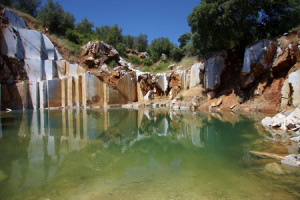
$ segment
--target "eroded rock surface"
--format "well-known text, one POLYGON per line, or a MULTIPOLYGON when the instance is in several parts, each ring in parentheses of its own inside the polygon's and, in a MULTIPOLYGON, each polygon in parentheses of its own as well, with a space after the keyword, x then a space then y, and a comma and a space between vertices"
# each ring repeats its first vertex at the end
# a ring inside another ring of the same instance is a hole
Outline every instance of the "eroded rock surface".
POLYGON ((276 51, 276 44, 274 41, 268 40, 262 40, 255 44, 246 48, 245 52, 244 57, 242 72, 243 78, 241 82, 241 84, 242 88, 246 88, 256 81, 256 79, 262 75, 267 70, 270 68, 276 51))
POLYGON ((224 71, 226 66, 225 61, 226 53, 220 52, 218 52, 211 56, 205 63, 205 88, 208 90, 217 90, 220 85, 221 76, 224 71))

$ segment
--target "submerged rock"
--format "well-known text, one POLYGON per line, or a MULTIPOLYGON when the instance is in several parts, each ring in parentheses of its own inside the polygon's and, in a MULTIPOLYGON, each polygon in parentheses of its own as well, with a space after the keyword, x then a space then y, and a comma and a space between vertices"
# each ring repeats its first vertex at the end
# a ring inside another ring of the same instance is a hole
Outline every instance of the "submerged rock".
POLYGON ((282 175, 286 174, 286 173, 283 167, 279 164, 274 162, 275 163, 270 163, 265 166, 265 168, 268 172, 278 175, 282 175))

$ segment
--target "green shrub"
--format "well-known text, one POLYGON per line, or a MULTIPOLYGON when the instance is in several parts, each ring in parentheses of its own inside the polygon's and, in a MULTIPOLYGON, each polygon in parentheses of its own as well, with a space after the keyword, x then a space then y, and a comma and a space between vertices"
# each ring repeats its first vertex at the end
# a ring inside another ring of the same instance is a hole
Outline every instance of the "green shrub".
POLYGON ((109 59, 108 63, 107 63, 109 68, 113 68, 118 66, 118 62, 114 59, 110 60, 109 59))
POLYGON ((145 66, 149 66, 153 65, 153 61, 149 58, 144 59, 142 60, 142 64, 145 66))
POLYGON ((170 65, 170 63, 168 60, 167 62, 163 62, 158 65, 154 68, 154 72, 158 72, 167 70, 169 65, 170 65))
POLYGON ((135 55, 130 55, 129 58, 129 62, 135 65, 140 65, 141 63, 140 59, 135 55))
POLYGON ((127 57, 126 52, 126 45, 122 43, 118 43, 116 46, 116 49, 122 57, 127 57))
POLYGON ((147 66, 143 68, 142 71, 145 72, 150 72, 150 68, 147 66))
POLYGON ((179 62, 184 56, 184 50, 177 47, 176 47, 172 49, 170 53, 170 58, 177 62, 179 62))
POLYGON ((67 29, 66 34, 66 38, 71 41, 75 43, 76 44, 82 44, 82 38, 83 36, 79 33, 76 31, 71 29, 67 29))

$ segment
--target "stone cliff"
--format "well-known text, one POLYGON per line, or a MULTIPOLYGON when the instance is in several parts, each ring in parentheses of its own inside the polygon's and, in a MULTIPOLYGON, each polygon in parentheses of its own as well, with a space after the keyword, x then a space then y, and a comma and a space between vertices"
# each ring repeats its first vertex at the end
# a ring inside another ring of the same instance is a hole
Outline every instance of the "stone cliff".
POLYGON ((82 54, 78 64, 72 64, 64 60, 47 36, 35 30, 29 30, 24 20, 8 9, 2 9, 1 14, 1 45, 0 60, 1 108, 24 109, 30 109, 60 107, 100 107, 113 105, 130 104, 136 102, 140 104, 157 103, 176 109, 216 109, 238 111, 254 111, 275 112, 290 106, 295 107, 299 106, 300 81, 299 46, 299 33, 295 32, 286 35, 276 40, 263 40, 249 46, 245 49, 233 49, 227 52, 216 52, 207 59, 190 66, 190 70, 174 70, 169 73, 151 74, 134 69, 132 65, 121 57, 115 48, 100 41, 90 42, 82 47, 82 54), (185 91, 190 91, 199 87, 203 89, 192 92, 193 99, 177 98, 185 91), (110 63, 116 63, 112 68, 110 63))

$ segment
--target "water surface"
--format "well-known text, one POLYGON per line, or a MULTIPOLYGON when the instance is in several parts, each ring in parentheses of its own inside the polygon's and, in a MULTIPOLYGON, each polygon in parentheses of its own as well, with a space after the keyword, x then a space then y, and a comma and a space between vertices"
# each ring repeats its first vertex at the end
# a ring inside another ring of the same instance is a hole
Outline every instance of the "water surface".
POLYGON ((249 150, 260 150, 264 142, 265 133, 259 130, 256 119, 230 114, 215 114, 211 115, 206 113, 177 112, 166 110, 133 110, 121 109, 99 110, 62 110, 15 111, 1 114, 0 145, 0 199, 135 199, 300 199, 300 173, 293 173, 281 176, 271 174, 265 171, 264 167, 267 162, 275 162, 257 160, 249 155, 249 150))

